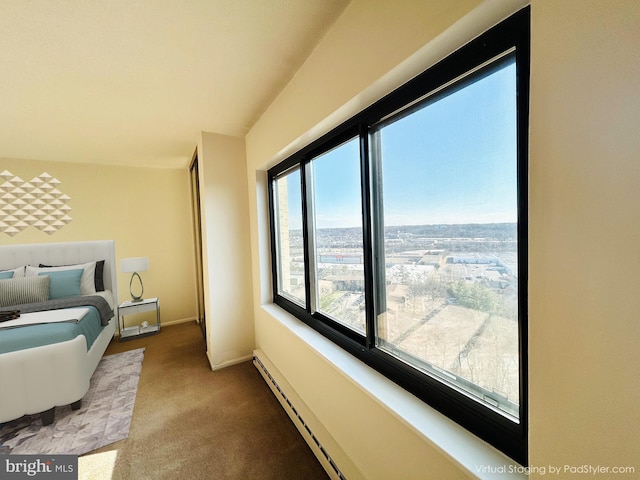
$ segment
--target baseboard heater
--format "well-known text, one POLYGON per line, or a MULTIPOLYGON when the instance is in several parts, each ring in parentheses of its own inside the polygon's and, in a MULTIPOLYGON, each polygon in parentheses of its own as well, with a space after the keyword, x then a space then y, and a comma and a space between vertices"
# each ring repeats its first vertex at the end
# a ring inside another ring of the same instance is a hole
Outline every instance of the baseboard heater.
POLYGON ((346 478, 343 474, 304 420, 286 394, 258 356, 254 352, 253 359, 254 366, 255 366, 267 382, 271 383, 273 390, 278 392, 284 402, 280 403, 284 405, 286 404, 295 418, 299 421, 301 426, 304 428, 312 442, 316 445, 319 450, 326 459, 328 463, 334 471, 337 478, 341 480, 346 480, 346 478))

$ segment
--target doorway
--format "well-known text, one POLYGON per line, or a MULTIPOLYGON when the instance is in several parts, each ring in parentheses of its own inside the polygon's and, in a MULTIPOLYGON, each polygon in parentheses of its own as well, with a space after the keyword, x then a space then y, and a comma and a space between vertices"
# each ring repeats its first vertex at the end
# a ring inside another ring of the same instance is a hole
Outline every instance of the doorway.
POLYGON ((198 164, 198 153, 196 148, 189 168, 190 174, 191 197, 193 218, 195 257, 196 285, 197 307, 197 320, 206 341, 206 329, 204 299, 203 267, 201 210, 200 201, 199 169, 198 164))

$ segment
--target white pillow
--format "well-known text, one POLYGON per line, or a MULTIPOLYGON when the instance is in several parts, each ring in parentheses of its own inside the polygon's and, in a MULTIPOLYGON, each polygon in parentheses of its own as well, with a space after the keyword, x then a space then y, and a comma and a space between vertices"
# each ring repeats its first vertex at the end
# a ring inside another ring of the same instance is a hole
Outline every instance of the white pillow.
POLYGON ((17 268, 8 270, 1 270, 4 271, 13 271, 13 275, 12 278, 21 278, 25 276, 24 274, 25 270, 25 266, 22 266, 17 268))
POLYGON ((80 290, 82 295, 94 294, 96 293, 95 286, 95 274, 96 262, 89 262, 89 263, 74 265, 51 267, 46 267, 40 268, 38 267, 26 266, 25 276, 38 276, 39 273, 43 272, 43 273, 55 271, 74 270, 82 268, 84 270, 80 282, 80 290))

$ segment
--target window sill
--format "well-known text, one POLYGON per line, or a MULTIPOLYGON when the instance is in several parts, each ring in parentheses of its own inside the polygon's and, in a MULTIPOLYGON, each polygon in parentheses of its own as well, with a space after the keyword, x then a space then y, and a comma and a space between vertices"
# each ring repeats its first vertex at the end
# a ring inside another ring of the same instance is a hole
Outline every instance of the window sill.
POLYGON ((435 410, 377 372, 367 366, 275 304, 264 304, 263 310, 287 328, 375 401, 384 407, 394 416, 472 478, 485 479, 528 479, 525 468, 435 410))

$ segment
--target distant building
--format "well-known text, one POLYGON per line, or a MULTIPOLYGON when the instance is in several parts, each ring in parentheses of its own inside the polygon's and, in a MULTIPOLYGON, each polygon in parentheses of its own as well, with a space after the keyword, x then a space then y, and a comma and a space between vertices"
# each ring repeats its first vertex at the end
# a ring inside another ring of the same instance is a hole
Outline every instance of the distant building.
POLYGON ((363 254, 335 253, 321 253, 318 259, 319 263, 334 264, 364 264, 363 254))

